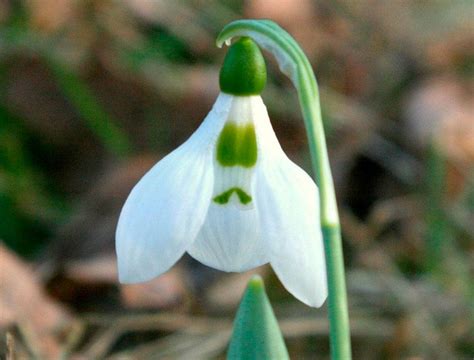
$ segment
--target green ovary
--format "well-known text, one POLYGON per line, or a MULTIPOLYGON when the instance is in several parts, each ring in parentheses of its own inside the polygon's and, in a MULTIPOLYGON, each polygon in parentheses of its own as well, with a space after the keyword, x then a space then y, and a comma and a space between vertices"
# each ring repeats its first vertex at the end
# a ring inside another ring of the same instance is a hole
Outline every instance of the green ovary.
POLYGON ((255 130, 253 124, 249 123, 244 125, 239 125, 233 122, 227 122, 220 134, 217 144, 217 161, 223 166, 237 166, 239 165, 248 168, 253 167, 257 160, 257 147, 255 130))
POLYGON ((240 201, 244 206, 252 201, 252 197, 245 192, 245 191, 240 188, 236 187, 234 187, 230 189, 215 197, 214 197, 213 201, 219 204, 223 205, 228 203, 230 199, 230 198, 234 192, 236 193, 240 201))

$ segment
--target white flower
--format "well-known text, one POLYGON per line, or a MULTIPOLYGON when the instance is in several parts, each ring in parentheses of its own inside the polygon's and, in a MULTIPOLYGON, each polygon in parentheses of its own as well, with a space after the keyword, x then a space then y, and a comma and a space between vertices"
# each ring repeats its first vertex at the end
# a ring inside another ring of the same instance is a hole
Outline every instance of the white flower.
POLYGON ((287 290, 300 300, 310 306, 321 306, 327 296, 326 269, 319 215, 318 189, 312 179, 284 154, 273 130, 264 104, 259 96, 237 96, 221 93, 212 110, 198 129, 186 142, 155 165, 135 186, 124 205, 119 221, 116 236, 119 277, 121 282, 128 283, 147 281, 167 271, 186 252, 205 265, 227 272, 242 272, 269 262, 287 290))

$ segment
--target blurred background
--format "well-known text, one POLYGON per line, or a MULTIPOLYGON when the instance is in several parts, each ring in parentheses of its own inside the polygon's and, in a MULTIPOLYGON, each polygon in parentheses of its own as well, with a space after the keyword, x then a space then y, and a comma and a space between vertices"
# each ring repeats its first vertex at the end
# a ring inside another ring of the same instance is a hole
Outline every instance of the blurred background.
MULTIPOLYGON (((471 0, 425 0, 421 1, 201 0, 175 1, 145 0, 0 0, 0 357, 13 354, 19 358, 126 359, 219 359, 224 357, 233 318, 249 274, 227 274, 209 269, 186 256, 168 273, 146 284, 119 286, 116 279, 114 233, 119 211, 132 186, 157 160, 183 142, 195 130, 210 109, 218 93, 218 72, 226 50, 215 47, 215 38, 226 23, 239 18, 268 18, 277 21, 297 39, 313 64, 321 89, 321 99, 342 221, 354 354, 356 359, 469 359, 474 356, 473 326, 474 304, 474 109, 472 76, 474 68, 474 6, 471 0)), ((292 359, 329 358, 327 308, 311 309, 291 298, 267 266, 254 270, 263 275, 292 359)), ((270 80, 263 95, 279 140, 290 158, 311 173, 306 138, 294 88, 279 71, 272 57, 266 56, 270 80)))

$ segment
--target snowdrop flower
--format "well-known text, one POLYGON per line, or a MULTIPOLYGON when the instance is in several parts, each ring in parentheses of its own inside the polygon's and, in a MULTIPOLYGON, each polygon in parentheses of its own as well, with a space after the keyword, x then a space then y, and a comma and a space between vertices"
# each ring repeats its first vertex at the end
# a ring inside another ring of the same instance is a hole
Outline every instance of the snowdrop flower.
POLYGON ((120 282, 127 283, 147 281, 167 271, 187 252, 203 264, 226 272, 241 272, 269 263, 287 290, 301 301, 311 306, 321 306, 327 295, 325 258, 319 216, 318 190, 313 180, 285 155, 272 128, 265 105, 259 95, 265 86, 266 72, 263 56, 255 43, 250 38, 241 38, 230 47, 220 74, 221 91, 211 111, 201 125, 187 141, 155 165, 135 186, 122 209, 116 233, 116 245, 120 282))

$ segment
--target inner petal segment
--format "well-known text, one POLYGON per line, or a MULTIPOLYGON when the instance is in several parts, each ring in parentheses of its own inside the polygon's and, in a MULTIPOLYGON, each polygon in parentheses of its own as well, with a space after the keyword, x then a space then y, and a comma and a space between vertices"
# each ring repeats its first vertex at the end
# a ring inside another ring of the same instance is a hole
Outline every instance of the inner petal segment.
POLYGON ((188 249, 188 253, 199 261, 209 266, 225 271, 243 271, 259 266, 268 262, 270 256, 261 239, 258 210, 255 203, 255 175, 260 159, 258 152, 258 141, 255 130, 255 122, 254 99, 250 97, 235 97, 226 122, 219 136, 215 146, 214 169, 214 187, 211 201, 205 221, 194 243, 188 249))

